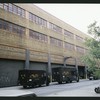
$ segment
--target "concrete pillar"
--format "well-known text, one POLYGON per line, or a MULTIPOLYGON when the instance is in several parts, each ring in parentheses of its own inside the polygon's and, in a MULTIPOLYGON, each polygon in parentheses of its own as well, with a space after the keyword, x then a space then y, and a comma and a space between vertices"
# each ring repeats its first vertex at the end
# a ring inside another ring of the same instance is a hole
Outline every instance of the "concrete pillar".
POLYGON ((85 70, 86 80, 88 78, 87 75, 87 66, 85 66, 85 70))
POLYGON ((78 69, 77 60, 78 59, 74 58, 75 60, 75 66, 77 70, 77 74, 78 73, 78 69))
POLYGON ((51 64, 51 60, 50 53, 48 53, 48 65, 47 70, 47 74, 50 75, 50 80, 52 83, 52 71, 51 64))
POLYGON ((26 53, 25 65, 25 69, 29 69, 29 63, 30 53, 28 49, 27 48, 25 53, 26 53))

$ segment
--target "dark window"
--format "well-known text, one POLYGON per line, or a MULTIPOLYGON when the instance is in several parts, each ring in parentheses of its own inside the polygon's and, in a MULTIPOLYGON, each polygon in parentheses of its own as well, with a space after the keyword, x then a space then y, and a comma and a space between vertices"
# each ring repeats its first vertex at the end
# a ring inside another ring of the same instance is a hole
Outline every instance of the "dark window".
POLYGON ((9 26, 8 22, 3 22, 3 29, 8 30, 9 29, 8 24, 9 26))
POLYGON ((13 32, 17 33, 17 25, 13 25, 13 32))
POLYGON ((0 29, 4 28, 3 27, 3 22, 4 21, 0 20, 0 29))
POLYGON ((13 27, 11 23, 9 23, 9 31, 12 32, 13 31, 13 27))

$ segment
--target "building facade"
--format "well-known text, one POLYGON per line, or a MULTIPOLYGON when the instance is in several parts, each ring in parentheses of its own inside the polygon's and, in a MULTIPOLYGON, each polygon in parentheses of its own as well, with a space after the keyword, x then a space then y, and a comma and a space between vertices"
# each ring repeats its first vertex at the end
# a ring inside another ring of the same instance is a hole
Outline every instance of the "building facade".
POLYGON ((18 71, 21 69, 28 69, 45 70, 52 74, 51 68, 56 67, 63 66, 64 62, 64 57, 72 57, 69 59, 67 59, 66 64, 68 66, 75 66, 75 62, 74 57, 77 61, 77 64, 79 72, 80 78, 85 78, 86 73, 85 68, 86 66, 82 63, 80 59, 82 55, 86 53, 88 49, 86 48, 84 44, 85 38, 90 36, 85 34, 73 27, 59 19, 48 13, 36 6, 32 4, 22 4, 0 3, 0 87, 11 86, 17 85, 18 81, 18 71))

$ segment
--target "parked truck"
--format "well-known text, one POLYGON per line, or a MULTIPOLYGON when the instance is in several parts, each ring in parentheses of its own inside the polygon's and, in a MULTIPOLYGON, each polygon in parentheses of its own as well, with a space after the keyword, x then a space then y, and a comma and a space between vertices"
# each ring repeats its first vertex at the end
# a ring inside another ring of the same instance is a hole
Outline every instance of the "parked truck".
POLYGON ((52 81, 55 82, 59 82, 57 83, 62 84, 62 82, 67 82, 65 83, 69 82, 72 83, 70 82, 75 81, 79 82, 79 77, 78 72, 76 68, 77 67, 58 67, 56 68, 52 68, 52 81))
POLYGON ((46 84, 48 86, 50 82, 49 75, 48 77, 46 71, 42 70, 19 70, 18 79, 19 82, 18 83, 24 87, 22 88, 32 87, 36 86, 40 86, 44 84, 46 84))

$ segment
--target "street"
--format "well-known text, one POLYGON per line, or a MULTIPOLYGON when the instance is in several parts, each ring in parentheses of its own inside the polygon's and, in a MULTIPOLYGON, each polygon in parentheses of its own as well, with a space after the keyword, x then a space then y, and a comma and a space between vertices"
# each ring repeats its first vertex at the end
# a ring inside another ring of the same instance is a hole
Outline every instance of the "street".
POLYGON ((60 84, 59 84, 55 82, 56 83, 51 83, 50 86, 45 86, 45 85, 41 87, 31 88, 25 89, 21 86, 10 87, 4 88, 0 88, 0 96, 16 96, 28 94, 34 93, 38 96, 36 97, 52 97, 56 96, 57 98, 58 96, 62 97, 60 96, 65 97, 72 97, 72 96, 76 97, 74 96, 79 97, 77 96, 82 97, 80 96, 84 97, 82 96, 87 97, 100 97, 100 94, 95 93, 94 88, 98 86, 100 86, 100 80, 94 80, 82 79, 84 80, 80 80, 80 82, 75 82, 64 84, 66 83, 60 84))

